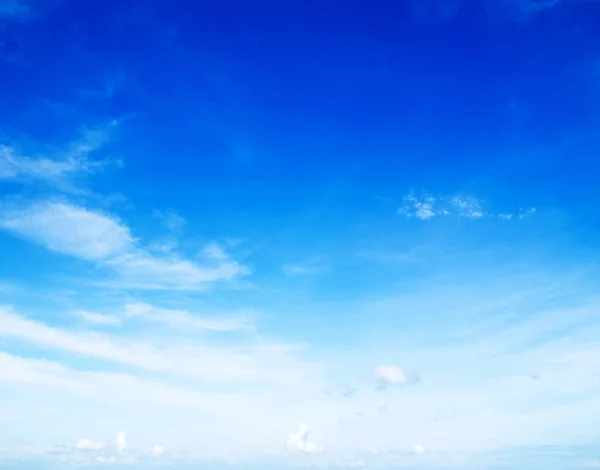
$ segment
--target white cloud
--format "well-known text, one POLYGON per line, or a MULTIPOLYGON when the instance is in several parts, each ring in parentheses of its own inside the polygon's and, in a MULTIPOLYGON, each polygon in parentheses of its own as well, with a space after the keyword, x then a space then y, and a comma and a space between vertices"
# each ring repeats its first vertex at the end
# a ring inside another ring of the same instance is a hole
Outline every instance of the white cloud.
POLYGON ((221 316, 211 318, 194 315, 187 310, 181 309, 171 309, 158 307, 142 302, 133 302, 126 304, 125 309, 126 315, 131 318, 138 318, 150 322, 166 324, 173 328, 189 331, 208 331, 223 332, 249 329, 253 328, 253 324, 249 319, 241 317, 225 317, 221 316))
POLYGON ((399 213, 406 215, 408 217, 415 217, 424 220, 429 219, 441 214, 436 208, 436 198, 431 195, 427 194, 420 198, 412 194, 403 197, 404 204, 399 209, 399 213))
MULTIPOLYGON (((373 371, 383 354, 389 358, 403 357, 427 372, 427 380, 418 388, 405 387, 401 393, 377 393, 366 385, 354 400, 345 400, 340 393, 325 398, 320 391, 333 388, 330 382, 315 392, 316 374, 300 371, 294 360, 273 361, 270 353, 257 356, 235 342, 234 348, 206 348, 202 337, 190 348, 169 335, 167 328, 158 335, 144 333, 142 341, 125 338, 130 328, 118 329, 120 337, 46 325, 32 336, 31 319, 16 326, 0 316, 0 332, 2 344, 30 354, 73 362, 70 369, 56 362, 0 356, 0 389, 4 395, 28 397, 14 407, 23 413, 23 403, 36 402, 36 409, 62 399, 78 429, 75 437, 92 422, 99 437, 113 431, 115 422, 136 436, 141 453, 130 450, 127 454, 150 459, 149 447, 157 442, 169 449, 169 458, 180 450, 228 455, 233 441, 240 460, 261 452, 274 452, 285 443, 290 453, 311 453, 324 443, 333 453, 310 458, 351 461, 359 449, 377 447, 391 451, 373 458, 383 465, 403 459, 420 464, 431 459, 453 458, 461 452, 471 455, 517 445, 570 444, 575 430, 583 437, 595 435, 600 408, 596 392, 600 378, 592 373, 599 365, 598 327, 592 327, 599 305, 582 298, 579 281, 576 291, 568 292, 570 306, 576 294, 588 311, 582 314, 575 310, 548 311, 546 301, 556 305, 556 286, 563 286, 563 278, 552 283, 538 277, 507 282, 503 272, 496 279, 480 278, 482 285, 470 286, 427 283, 423 290, 412 289, 393 303, 344 304, 350 318, 356 318, 357 312, 364 312, 373 328, 383 327, 381 336, 356 338, 351 347, 324 353, 316 345, 308 353, 320 362, 327 379, 338 385, 350 380, 369 383, 374 377, 355 378, 361 370, 373 371), (232 383, 227 375, 197 373, 208 364, 220 370, 222 360, 274 377, 290 371, 298 372, 294 386, 283 388, 264 376, 254 382, 252 373, 238 375, 232 383), (285 442, 287 425, 305 418, 324 438, 316 438, 302 427, 285 442), (357 411, 364 412, 357 427, 339 427, 339 418, 357 411), (398 317, 398 311, 410 312, 401 319, 406 328, 389 327, 398 317), (118 359, 117 367, 102 360, 117 353, 129 359, 118 359), (252 423, 253 433, 239 431, 239 422, 252 423), (432 419, 443 411, 452 415, 454 421, 432 419), (431 323, 453 325, 440 331, 430 329, 431 323), (410 457, 409 452, 424 453, 414 445, 426 445, 424 456, 410 457), (542 380, 529 380, 531 370, 540 371, 542 380), (166 363, 184 377, 166 374, 166 363), (388 406, 385 414, 376 411, 382 405, 388 406), (82 343, 94 350, 82 352, 82 343), (532 290, 538 282, 545 290, 532 290)), ((378 372, 386 384, 403 385, 411 374, 387 362, 378 372)), ((48 426, 32 439, 58 438, 48 426)), ((23 422, 38 425, 25 415, 23 422)), ((97 454, 81 453, 91 459, 97 454)), ((60 314, 43 317, 59 319, 60 314)))
POLYGON ((149 451, 151 455, 155 457, 159 457, 164 455, 166 450, 164 446, 157 445, 152 447, 151 447, 149 451))
POLYGON ((119 454, 123 454, 127 453, 128 448, 127 435, 125 431, 121 431, 117 434, 116 439, 116 447, 117 451, 119 454))
POLYGON ((84 322, 95 325, 104 326, 118 326, 122 324, 122 320, 118 317, 114 316, 96 313, 83 310, 76 310, 71 313, 84 322))
POLYGON ((159 348, 145 342, 133 341, 104 334, 85 331, 72 331, 52 327, 40 322, 31 320, 14 313, 9 309, 0 307, 0 337, 19 339, 48 348, 135 367, 145 370, 199 378, 215 381, 250 381, 265 380, 276 383, 283 383, 303 373, 302 363, 294 360, 289 354, 290 347, 274 344, 239 341, 239 347, 231 348, 212 346, 195 341, 192 345, 176 339, 171 341, 159 348))
POLYGON ((309 441, 308 438, 310 431, 309 426, 303 423, 299 427, 298 431, 289 435, 286 444, 286 449, 291 452, 295 452, 308 453, 306 454, 321 452, 322 450, 314 443, 309 441))
POLYGON ((62 150, 53 152, 49 155, 43 155, 29 156, 20 154, 13 146, 0 144, 0 180, 5 179, 32 182, 41 182, 52 185, 64 190, 74 190, 71 179, 90 174, 112 162, 108 160, 93 160, 90 155, 97 150, 104 144, 108 137, 109 130, 117 125, 117 121, 111 121, 108 125, 85 131, 80 139, 70 143, 62 150))
POLYGON ((76 443, 74 447, 76 450, 91 451, 95 451, 104 449, 107 445, 101 441, 93 441, 89 439, 85 438, 80 440, 76 443))
POLYGON ((21 209, 8 209, 0 213, 0 227, 4 229, 18 234, 32 241, 45 246, 49 250, 87 260, 100 262, 131 251, 135 242, 128 228, 118 220, 110 216, 66 203, 58 202, 40 202, 21 209))
POLYGON ((204 289, 211 283, 222 281, 231 281, 240 276, 246 275, 250 273, 249 269, 234 261, 224 261, 215 266, 203 266, 175 255, 159 258, 141 250, 137 250, 107 261, 106 265, 110 266, 122 276, 120 284, 124 287, 143 289, 168 290, 197 290, 204 289))
POLYGON ((117 406, 144 406, 146 410, 154 410, 158 407, 169 407, 172 411, 180 408, 190 412, 199 411, 205 414, 225 414, 229 412, 237 414, 244 411, 245 402, 235 395, 224 393, 207 393, 191 388, 186 388, 154 380, 143 379, 129 374, 89 371, 81 371, 69 368, 60 363, 46 360, 24 358, 0 352, 0 382, 5 382, 3 389, 9 383, 29 385, 41 390, 44 395, 49 390, 58 390, 70 398, 85 398, 92 402, 117 406))
POLYGON ((427 448, 424 446, 420 444, 414 444, 413 446, 412 444, 411 451, 412 453, 418 455, 423 455, 423 454, 427 453, 427 448))
POLYGON ((519 219, 524 219, 533 216, 537 211, 537 209, 535 208, 530 208, 528 209, 520 209, 519 215, 519 219))
MULTIPOLYGON (((490 213, 483 209, 481 201, 472 195, 442 195, 436 197, 427 193, 420 195, 413 193, 404 196, 402 205, 398 209, 398 213, 408 218, 417 218, 421 220, 427 220, 443 216, 449 216, 462 217, 472 219, 481 219, 485 217, 496 217, 503 220, 509 220, 517 218, 517 215, 509 213, 504 213, 496 214, 490 213)), ((522 219, 532 215, 536 212, 534 208, 527 211, 521 209, 519 213, 518 218, 522 219)))
POLYGON ((410 380, 404 370, 396 366, 390 365, 379 365, 374 371, 373 375, 378 384, 378 386, 383 388, 389 386, 398 386, 407 384, 410 380))
POLYGON ((483 217, 485 214, 481 207, 480 201, 471 196, 455 196, 451 199, 451 203, 457 210, 459 216, 463 216, 469 218, 477 219, 483 217))
POLYGON ((163 257, 157 257, 144 250, 132 235, 128 227, 116 218, 106 214, 64 202, 38 202, 25 207, 7 208, 0 213, 0 227, 44 246, 49 250, 94 262, 113 269, 122 276, 119 281, 124 286, 150 289, 195 290, 205 288, 209 283, 233 280, 235 277, 249 273, 248 269, 233 260, 225 260, 214 266, 202 266, 174 255, 163 257))
POLYGON ((115 463, 117 459, 116 456, 97 456, 95 460, 101 463, 115 463))

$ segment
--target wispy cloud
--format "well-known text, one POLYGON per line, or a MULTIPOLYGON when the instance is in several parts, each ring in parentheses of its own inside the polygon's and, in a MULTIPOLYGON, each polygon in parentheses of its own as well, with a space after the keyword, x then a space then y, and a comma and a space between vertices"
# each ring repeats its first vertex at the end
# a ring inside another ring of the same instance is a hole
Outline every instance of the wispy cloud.
POLYGON ((0 180, 13 180, 25 182, 39 182, 57 187, 64 191, 73 191, 78 190, 74 184, 76 179, 97 172, 107 165, 115 162, 111 160, 101 159, 95 159, 91 156, 107 141, 110 130, 118 124, 113 120, 104 126, 85 130, 80 138, 66 145, 63 149, 52 151, 46 154, 26 155, 22 154, 14 145, 0 144, 0 180))
POLYGON ((129 228, 116 218, 110 215, 65 202, 44 201, 25 206, 0 208, 0 228, 21 236, 43 246, 52 251, 91 261, 112 269, 119 274, 122 285, 143 289, 160 289, 193 290, 205 288, 208 284, 219 281, 227 281, 248 273, 248 269, 236 262, 228 259, 203 266, 175 255, 158 257, 145 250, 133 236, 129 228))
POLYGON ((470 219, 497 218, 503 220, 511 220, 517 218, 522 219, 532 215, 537 211, 534 207, 526 210, 520 209, 518 213, 514 214, 510 213, 501 213, 497 214, 484 209, 482 201, 471 195, 445 195, 435 196, 429 193, 424 192, 419 194, 413 193, 408 194, 403 197, 403 201, 398 209, 398 213, 408 218, 416 218, 422 220, 432 219, 438 217, 445 217, 452 216, 470 219))
POLYGON ((187 223, 184 217, 171 210, 167 211, 163 211, 155 210, 154 215, 158 220, 162 222, 167 229, 172 232, 175 233, 179 232, 187 223))
POLYGON ((206 245, 202 250, 202 255, 206 258, 213 260, 220 261, 226 260, 230 258, 229 254, 225 250, 222 245, 215 242, 211 242, 206 245))
POLYGON ((282 267, 284 274, 291 276, 305 276, 319 274, 324 272, 326 268, 318 259, 311 259, 306 261, 295 263, 287 264, 282 267))
POLYGON ((71 313, 79 319, 84 322, 92 325, 105 326, 118 326, 122 324, 122 320, 118 317, 113 315, 108 315, 81 310, 77 310, 71 313))
POLYGON ((5 308, 0 308, 0 337, 12 338, 31 343, 53 350, 63 351, 120 364, 124 364, 144 370, 215 380, 236 381, 268 380, 278 382, 285 381, 296 373, 291 370, 285 371, 287 361, 291 359, 286 350, 275 344, 250 342, 244 341, 234 348, 219 347, 196 343, 192 346, 180 340, 169 346, 156 347, 148 343, 123 339, 115 336, 86 331, 73 331, 53 327, 46 324, 28 319, 5 308), (273 366, 280 363, 283 368, 269 369, 269 363, 273 366))
POLYGON ((249 329, 254 327, 250 319, 243 317, 226 317, 220 316, 212 318, 194 315, 190 311, 183 309, 172 309, 157 307, 146 303, 138 302, 126 304, 125 311, 127 316, 150 322, 168 325, 171 328, 193 332, 205 331, 224 332, 249 329))
POLYGON ((0 213, 0 227, 8 231, 13 232, 43 246, 52 251, 91 261, 103 262, 128 253, 134 248, 135 241, 128 228, 117 219, 108 215, 64 202, 44 201, 21 207, 6 207, 0 213))
POLYGON ((240 400, 228 394, 210 394, 187 388, 163 383, 159 381, 140 378, 130 374, 76 370, 54 361, 24 358, 6 353, 0 351, 0 381, 7 383, 27 384, 52 390, 56 389, 75 396, 87 398, 104 404, 125 405, 143 404, 149 406, 187 407, 191 410, 212 411, 222 411, 234 405, 241 405, 240 400))

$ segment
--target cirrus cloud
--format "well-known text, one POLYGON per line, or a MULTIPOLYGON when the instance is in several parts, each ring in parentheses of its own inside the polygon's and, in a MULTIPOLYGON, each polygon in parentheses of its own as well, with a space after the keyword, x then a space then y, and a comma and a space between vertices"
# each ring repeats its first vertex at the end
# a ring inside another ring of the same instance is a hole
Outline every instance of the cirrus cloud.
POLYGON ((114 216, 70 203, 59 201, 42 201, 19 207, 0 207, 0 228, 45 247, 51 251, 94 262, 105 268, 110 268, 119 275, 121 285, 143 289, 186 290, 196 290, 206 288, 208 284, 220 281, 229 281, 249 273, 248 269, 235 261, 228 259, 209 264, 202 265, 173 254, 157 256, 144 249, 125 224, 114 216))

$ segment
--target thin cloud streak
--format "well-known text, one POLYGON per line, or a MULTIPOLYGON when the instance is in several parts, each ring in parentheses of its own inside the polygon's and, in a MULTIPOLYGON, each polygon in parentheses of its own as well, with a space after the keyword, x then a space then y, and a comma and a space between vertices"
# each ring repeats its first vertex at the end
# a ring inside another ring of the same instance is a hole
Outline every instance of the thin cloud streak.
POLYGON ((27 183, 42 183, 69 193, 85 193, 86 189, 79 186, 78 182, 82 178, 98 172, 110 165, 119 164, 119 161, 108 159, 94 159, 92 155, 106 143, 112 130, 118 125, 118 121, 114 120, 103 126, 85 130, 79 139, 69 143, 59 150, 33 156, 23 155, 14 145, 0 144, 0 180, 12 180, 27 183))
POLYGON ((71 331, 50 326, 46 324, 28 319, 3 306, 0 310, 0 337, 17 339, 55 350, 68 352, 151 371, 216 381, 237 382, 270 381, 276 383, 283 383, 294 378, 297 373, 302 373, 301 363, 293 359, 285 348, 275 344, 251 342, 241 344, 235 348, 229 348, 199 344, 187 345, 178 339, 168 346, 156 347, 151 344, 88 331, 71 331), (288 365, 295 365, 298 370, 288 369, 288 365))
POLYGON ((113 270, 120 275, 122 285, 131 288, 173 290, 197 290, 207 288, 208 284, 221 281, 231 281, 237 277, 246 275, 251 271, 235 261, 228 259, 209 265, 203 266, 173 254, 158 257, 142 248, 127 226, 113 216, 69 203, 56 201, 43 201, 24 206, 0 208, 0 228, 44 246, 49 250, 93 262, 113 270))

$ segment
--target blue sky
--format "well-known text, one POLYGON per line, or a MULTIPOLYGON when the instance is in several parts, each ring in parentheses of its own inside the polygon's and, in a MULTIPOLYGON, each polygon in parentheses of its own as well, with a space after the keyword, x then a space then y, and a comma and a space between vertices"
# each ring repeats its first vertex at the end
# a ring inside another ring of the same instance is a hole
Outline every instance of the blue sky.
POLYGON ((425 0, 366 2, 238 2, 19 0, 0 1, 0 466, 11 469, 106 468, 377 468, 572 469, 600 467, 600 328, 598 180, 600 145, 600 3, 592 0, 425 0))

